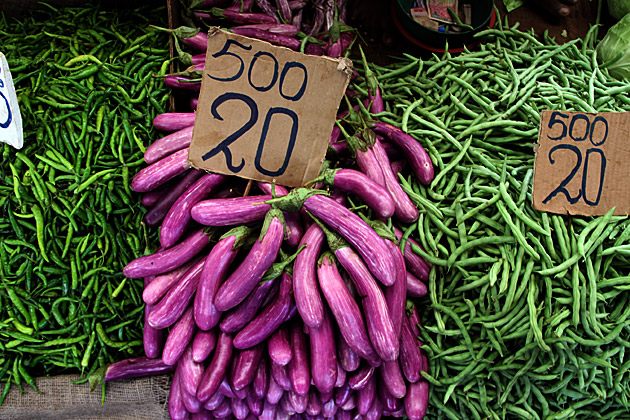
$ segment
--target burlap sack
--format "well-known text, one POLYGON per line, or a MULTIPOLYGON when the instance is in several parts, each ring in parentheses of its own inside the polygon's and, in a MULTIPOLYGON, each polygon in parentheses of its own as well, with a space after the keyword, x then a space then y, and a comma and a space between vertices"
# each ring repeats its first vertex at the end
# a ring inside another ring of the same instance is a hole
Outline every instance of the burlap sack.
POLYGON ((101 405, 101 386, 92 394, 87 383, 77 385, 70 382, 79 379, 77 375, 37 378, 36 383, 40 393, 35 392, 31 387, 25 386, 23 395, 14 385, 0 409, 0 420, 165 420, 169 419, 167 405, 171 376, 165 375, 108 383, 105 398, 105 404, 101 405))

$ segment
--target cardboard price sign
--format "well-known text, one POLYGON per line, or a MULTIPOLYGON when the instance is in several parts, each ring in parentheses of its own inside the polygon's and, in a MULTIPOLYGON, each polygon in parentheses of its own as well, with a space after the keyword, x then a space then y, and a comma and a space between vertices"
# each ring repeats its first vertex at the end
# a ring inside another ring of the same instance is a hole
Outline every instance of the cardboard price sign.
POLYGON ((270 182, 291 187, 301 186, 317 176, 321 169, 339 105, 349 81, 351 62, 345 59, 339 60, 302 54, 261 41, 211 28, 208 34, 208 47, 200 94, 188 159, 192 166, 214 172, 270 182))
POLYGON ((6 58, 4 54, 0 53, 0 141, 8 144, 20 150, 23 145, 23 132, 21 115, 19 109, 18 102, 12 78, 6 58))
POLYGON ((630 113, 593 113, 554 111, 547 110, 541 113, 541 122, 534 166, 533 185, 533 208, 558 214, 603 215, 615 206, 615 214, 622 215, 630 213, 630 190, 627 179, 630 169, 630 113))

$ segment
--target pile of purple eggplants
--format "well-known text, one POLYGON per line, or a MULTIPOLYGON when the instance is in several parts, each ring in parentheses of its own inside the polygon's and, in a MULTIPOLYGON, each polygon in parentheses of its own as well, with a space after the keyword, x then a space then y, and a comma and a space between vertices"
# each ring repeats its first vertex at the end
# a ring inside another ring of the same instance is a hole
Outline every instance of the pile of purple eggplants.
MULTIPOLYGON (((322 175, 303 188, 292 188, 194 169, 186 162, 195 118, 194 101, 190 112, 171 112, 158 115, 152 124, 165 134, 147 147, 144 157, 147 165, 134 176, 132 186, 147 209, 145 225, 159 230, 160 247, 153 253, 131 261, 122 271, 128 278, 144 278, 144 348, 147 355, 110 364, 103 373, 105 382, 173 372, 168 408, 171 419, 283 419, 295 416, 306 419, 377 419, 383 416, 423 419, 429 398, 429 384, 421 374, 429 368, 419 337, 419 317, 414 301, 426 295, 431 266, 411 249, 420 246, 402 230, 419 219, 418 209, 402 188, 397 174, 405 168, 426 185, 435 177, 432 162, 416 139, 394 126, 377 119, 385 107, 376 81, 368 70, 353 81, 365 84, 366 98, 349 89, 344 110, 338 114, 322 175)), ((190 5, 191 16, 204 20, 223 19, 232 31, 310 53, 338 57, 345 54, 355 38, 330 35, 344 27, 345 7, 341 1, 240 1, 233 3, 207 0, 190 5)), ((202 58, 205 45, 203 30, 188 27, 173 34, 202 58)), ((194 75, 179 75, 165 81, 169 86, 196 94, 194 75)), ((180 57, 196 57, 180 50, 180 57)))

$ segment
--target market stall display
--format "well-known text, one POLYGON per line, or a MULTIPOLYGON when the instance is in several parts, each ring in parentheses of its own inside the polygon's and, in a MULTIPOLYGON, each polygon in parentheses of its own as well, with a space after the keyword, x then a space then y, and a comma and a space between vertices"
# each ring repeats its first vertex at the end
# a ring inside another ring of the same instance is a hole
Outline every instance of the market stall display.
MULTIPOLYGON (((19 92, 28 119, 49 123, 27 128, 27 138, 37 138, 20 152, 4 147, 0 229, 3 318, 0 330, 4 352, 0 380, 6 380, 5 392, 36 375, 78 371, 95 386, 152 375, 170 378, 167 410, 171 418, 337 418, 562 419, 623 418, 627 413, 628 280, 627 243, 630 232, 627 217, 609 213, 592 217, 546 213, 532 208, 533 153, 542 111, 625 112, 630 109, 628 78, 617 69, 619 55, 604 59, 596 25, 581 39, 562 42, 502 22, 475 35, 479 47, 421 57, 406 53, 378 66, 346 20, 345 2, 203 0, 182 4, 181 27, 169 28, 156 17, 136 17, 143 25, 94 24, 108 18, 90 8, 64 18, 71 23, 85 18, 102 32, 80 31, 88 41, 46 27, 25 39, 52 39, 11 63, 16 82, 32 81, 19 92), (321 175, 299 189, 193 169, 187 161, 206 52, 208 27, 215 26, 309 54, 353 57, 355 69, 335 122, 321 175), (55 65, 33 66, 32 56, 56 56, 55 65), (171 37, 179 69, 172 66, 164 46, 171 37), (178 97, 177 110, 164 107, 170 96, 178 97), (71 53, 63 57, 57 42, 67 43, 71 53)), ((616 28, 610 34, 623 42, 623 32, 616 28)))

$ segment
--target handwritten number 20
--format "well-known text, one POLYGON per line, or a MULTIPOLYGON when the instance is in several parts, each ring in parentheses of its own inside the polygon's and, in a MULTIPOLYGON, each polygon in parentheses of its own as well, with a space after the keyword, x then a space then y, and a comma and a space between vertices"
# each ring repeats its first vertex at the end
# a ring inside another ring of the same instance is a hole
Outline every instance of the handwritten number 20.
POLYGON ((574 145, 566 144, 561 144, 553 147, 549 153, 549 160, 552 165, 556 162, 551 155, 558 150, 567 150, 575 153, 577 159, 576 163, 569 174, 563 180, 542 202, 545 204, 561 192, 570 204, 575 204, 582 198, 589 206, 595 206, 599 204, 601 197, 603 187, 606 164, 606 159, 602 150, 598 148, 591 148, 586 151, 586 157, 584 160, 584 169, 582 174, 581 187, 576 196, 572 198, 566 187, 577 173, 582 164, 583 159, 580 149, 574 145), (597 194, 594 200, 587 198, 587 182, 589 170, 589 165, 590 157, 594 152, 600 156, 600 162, 599 185, 597 189, 597 194))
MULTIPOLYGON (((0 89, 0 96, 4 101, 5 106, 7 111, 7 117, 6 121, 2 122, 0 122, 0 128, 8 128, 12 121, 12 114, 10 106, 8 100, 2 91, 0 89)), ((4 82, 1 78, 0 81, 0 88, 4 88, 4 82)), ((1 73, 1 69, 0 67, 0 71, 1 73)))

